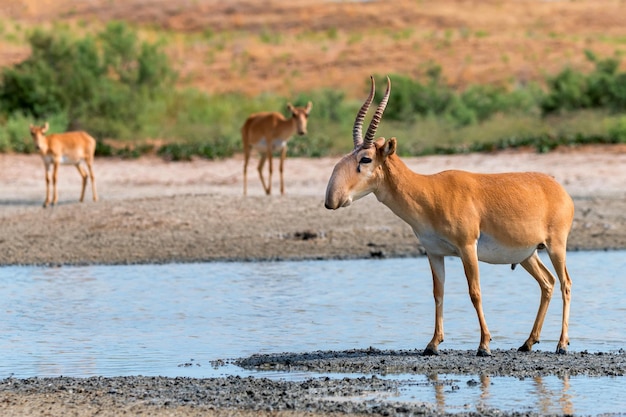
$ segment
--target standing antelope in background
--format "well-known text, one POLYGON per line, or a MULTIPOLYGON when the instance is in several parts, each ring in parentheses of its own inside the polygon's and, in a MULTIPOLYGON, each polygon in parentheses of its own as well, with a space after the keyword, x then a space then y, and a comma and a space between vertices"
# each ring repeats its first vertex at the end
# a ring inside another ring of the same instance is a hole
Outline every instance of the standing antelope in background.
POLYGON ((83 202, 84 198, 88 174, 91 180, 92 187, 93 201, 97 201, 97 196, 95 180, 92 167, 96 145, 96 140, 87 133, 82 131, 45 135, 49 126, 47 122, 41 127, 30 125, 30 133, 34 140, 36 146, 42 157, 45 166, 46 190, 46 198, 43 204, 44 209, 50 204, 55 205, 58 200, 57 182, 58 168, 60 164, 75 165, 77 168, 82 178, 82 188, 80 202, 83 202), (51 176, 53 187, 53 197, 51 202, 50 193, 50 186, 51 176), (83 161, 87 167, 89 173, 87 173, 82 165, 83 161))
POLYGON ((241 129, 244 154, 244 166, 243 170, 244 180, 244 195, 247 195, 247 168, 251 152, 254 147, 260 154, 260 160, 257 168, 264 189, 267 195, 271 195, 273 165, 272 160, 272 155, 274 151, 280 150, 280 166, 279 164, 281 194, 284 194, 283 168, 287 150, 287 142, 296 132, 300 135, 305 135, 307 131, 307 120, 313 104, 309 101, 306 107, 295 107, 289 102, 287 106, 292 115, 291 119, 286 119, 283 115, 277 112, 264 112, 252 114, 245 122, 241 129), (262 171, 267 158, 269 162, 269 178, 266 186, 262 171))
POLYGON ((421 175, 411 171, 395 153, 397 139, 375 138, 375 133, 387 103, 391 87, 389 78, 386 92, 373 117, 364 139, 362 137, 362 123, 373 98, 375 89, 372 77, 371 92, 358 113, 353 128, 354 150, 337 162, 327 187, 325 205, 329 210, 347 206, 370 193, 410 225, 426 251, 432 272, 435 307, 435 334, 424 350, 425 355, 438 355, 438 346, 444 339, 443 320, 444 283, 445 279, 444 256, 455 256, 461 258, 468 283, 470 297, 478 316, 481 334, 477 355, 490 356, 490 335, 482 308, 478 261, 499 264, 520 264, 536 279, 541 289, 540 305, 530 336, 518 350, 529 351, 538 341, 556 279, 541 261, 536 249, 546 249, 560 281, 563 303, 561 335, 556 349, 557 353, 566 353, 569 342, 568 334, 571 282, 566 266, 566 244, 573 220, 574 208, 572 199, 554 179, 541 173, 518 173, 482 174, 451 170, 431 175, 421 175))

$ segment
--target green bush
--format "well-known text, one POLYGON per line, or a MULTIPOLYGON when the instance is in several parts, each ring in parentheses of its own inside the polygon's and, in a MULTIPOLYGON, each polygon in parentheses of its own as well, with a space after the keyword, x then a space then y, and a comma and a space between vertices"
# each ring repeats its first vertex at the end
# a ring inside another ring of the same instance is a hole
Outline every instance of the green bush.
MULTIPOLYGON (((20 64, 3 69, 0 78, 0 152, 33 152, 28 130, 28 124, 49 121, 53 132, 83 129, 98 139, 97 155, 135 157, 155 149, 145 139, 158 139, 167 143, 156 152, 168 160, 188 160, 194 157, 223 158, 242 151, 240 127, 252 112, 277 110, 289 117, 285 104, 305 105, 308 100, 313 102, 307 135, 294 137, 287 148, 290 156, 315 157, 343 153, 351 149, 352 125, 363 98, 347 100, 343 91, 330 89, 304 92, 292 97, 264 94, 254 97, 237 94, 209 95, 196 89, 174 89, 176 77, 159 45, 141 42, 134 31, 123 23, 113 22, 100 33, 77 39, 60 27, 48 32, 37 30, 28 38, 33 54, 20 64), (113 146, 105 138, 119 140, 113 146)), ((400 138, 398 152, 403 155, 461 152, 497 149, 504 147, 531 146, 542 152, 565 144, 626 142, 626 121, 616 118, 615 112, 626 110, 626 73, 619 72, 619 59, 600 59, 588 51, 587 58, 595 64, 594 70, 587 74, 568 68, 547 79, 545 90, 532 83, 523 87, 482 85, 472 85, 462 90, 453 89, 443 79, 441 66, 430 63, 423 68, 419 80, 400 75, 391 75, 393 85, 392 94, 378 132, 380 136, 400 138)), ((386 84, 385 76, 376 76, 376 103, 380 101, 386 84)), ((364 95, 369 92, 369 80, 363 80, 364 95)))
POLYGON ((36 30, 29 38, 32 54, 28 59, 12 67, 5 68, 0 79, 0 110, 7 114, 18 112, 43 120, 59 113, 67 113, 69 121, 64 130, 85 129, 97 137, 131 137, 141 128, 138 117, 149 103, 174 87, 175 75, 169 66, 167 58, 159 49, 158 45, 139 42, 136 34, 124 23, 112 22, 97 37, 87 36, 81 39, 74 39, 62 30, 50 31, 36 30))
MULTIPOLYGON (((488 85, 472 85, 463 91, 457 92, 443 82, 439 67, 434 67, 427 71, 428 78, 426 84, 400 75, 391 76, 393 86, 392 95, 386 109, 385 114, 386 119, 410 122, 414 121, 419 117, 435 116, 444 118, 458 127, 466 126, 482 122, 492 117, 498 113, 523 113, 534 112, 538 107, 537 102, 541 96, 538 88, 534 85, 510 91, 503 87, 488 85)), ((375 98, 378 103, 381 99, 384 92, 382 88, 378 88, 375 98)), ((377 85, 386 85, 385 77, 377 77, 376 81, 377 85)))
POLYGON ((610 127, 608 131, 609 137, 616 143, 626 143, 626 117, 620 117, 615 124, 610 127))
POLYGON ((17 112, 13 117, 9 118, 0 130, 0 152, 8 152, 12 151, 26 153, 30 153, 35 150, 33 140, 32 140, 28 129, 29 125, 32 121, 29 117, 17 112))
POLYGON ((626 110, 626 73, 619 71, 620 61, 616 58, 599 59, 592 52, 586 51, 587 58, 595 64, 595 69, 589 74, 583 74, 568 67, 555 76, 548 78, 548 91, 541 104, 541 108, 544 114, 590 108, 606 108, 616 112, 626 110))
MULTIPOLYGON (((434 66, 427 71, 428 81, 424 83, 399 75, 391 75, 390 78, 392 82, 392 97, 389 101, 385 113, 385 119, 408 121, 414 120, 416 116, 435 115, 442 115, 450 108, 454 99, 454 93, 452 89, 443 83, 441 76, 441 70, 439 66, 434 66)), ((384 88, 381 86, 386 86, 386 77, 379 76, 375 77, 377 88, 375 96, 375 101, 380 102, 384 93, 384 88)), ((369 79, 367 89, 369 92, 369 79)))

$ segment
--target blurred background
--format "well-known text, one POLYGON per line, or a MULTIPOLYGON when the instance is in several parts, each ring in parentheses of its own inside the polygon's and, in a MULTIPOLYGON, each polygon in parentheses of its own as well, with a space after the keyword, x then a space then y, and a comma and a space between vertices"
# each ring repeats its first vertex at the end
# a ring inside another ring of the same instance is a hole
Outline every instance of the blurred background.
POLYGON ((351 133, 354 117, 369 88, 369 75, 374 75, 378 84, 377 99, 384 93, 384 76, 392 77, 392 95, 378 134, 398 137, 401 156, 493 150, 508 147, 529 147, 543 153, 556 147, 590 143, 626 143, 626 66, 623 61, 626 46, 626 2, 617 0, 541 1, 383 0, 375 1, 279 0, 0 0, 0 152, 34 152, 28 124, 50 122, 50 132, 84 129, 98 139, 97 155, 131 157, 155 153, 168 160, 188 160, 193 157, 222 158, 241 152, 240 128, 249 113, 260 111, 286 111, 287 101, 299 106, 313 100, 308 136, 292 138, 289 155, 311 157, 343 154, 352 148, 351 133))

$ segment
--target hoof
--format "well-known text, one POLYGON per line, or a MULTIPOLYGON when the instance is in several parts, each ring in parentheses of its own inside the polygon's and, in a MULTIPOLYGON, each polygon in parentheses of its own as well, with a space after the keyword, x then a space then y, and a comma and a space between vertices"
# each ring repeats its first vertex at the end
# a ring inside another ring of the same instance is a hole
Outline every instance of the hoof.
POLYGON ((525 344, 521 346, 518 349, 519 352, 529 352, 531 351, 531 347, 529 347, 529 346, 525 344))
POLYGON ((564 348, 559 346, 556 350, 556 354, 563 355, 567 354, 567 350, 564 348))
POLYGON ((485 349, 479 348, 477 352, 477 356, 482 357, 489 357, 491 356, 491 352, 487 349, 485 349))
POLYGON ((438 356, 439 354, 439 352, 436 348, 426 347, 423 352, 423 356, 438 356))

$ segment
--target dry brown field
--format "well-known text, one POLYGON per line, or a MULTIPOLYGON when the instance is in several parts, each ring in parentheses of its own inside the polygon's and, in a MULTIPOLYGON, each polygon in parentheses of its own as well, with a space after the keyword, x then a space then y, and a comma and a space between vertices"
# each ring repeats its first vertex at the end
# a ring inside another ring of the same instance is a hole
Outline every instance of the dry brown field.
POLYGON ((396 73, 420 77, 430 63, 440 64, 448 83, 461 88, 472 83, 514 84, 543 79, 568 65, 582 69, 591 68, 583 52, 588 49, 603 57, 626 51, 626 26, 622 23, 626 12, 626 2, 618 0, 547 1, 543 0, 397 0, 391 1, 317 0, 185 0, 173 2, 165 0, 0 0, 0 66, 13 64, 27 57, 29 52, 23 33, 36 26, 51 27, 56 24, 74 25, 78 32, 99 29, 107 20, 120 19, 136 25, 147 40, 164 39, 167 52, 179 73, 181 86, 192 86, 208 92, 241 92, 252 95, 266 92, 289 95, 322 87, 341 89, 351 96, 361 95, 368 75, 396 73))

